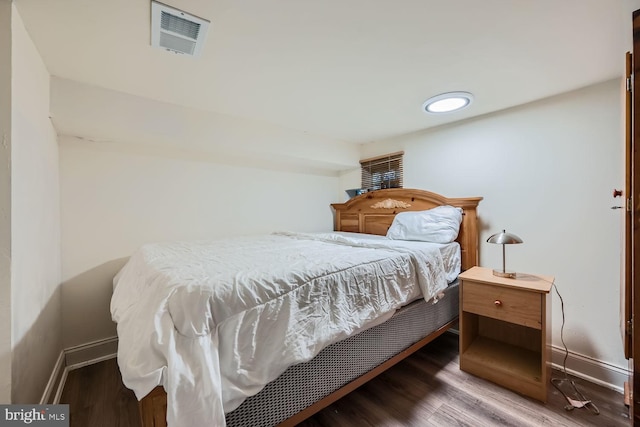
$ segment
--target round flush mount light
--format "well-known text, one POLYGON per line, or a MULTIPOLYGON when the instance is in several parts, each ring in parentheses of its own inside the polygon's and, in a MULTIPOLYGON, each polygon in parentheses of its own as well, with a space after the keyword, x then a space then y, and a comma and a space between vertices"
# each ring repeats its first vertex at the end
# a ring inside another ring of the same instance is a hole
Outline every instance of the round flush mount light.
POLYGON ((470 105, 473 99, 473 94, 466 92, 448 92, 429 98, 423 105, 423 110, 429 113, 437 114, 440 113, 445 113, 459 110, 465 108, 470 105))

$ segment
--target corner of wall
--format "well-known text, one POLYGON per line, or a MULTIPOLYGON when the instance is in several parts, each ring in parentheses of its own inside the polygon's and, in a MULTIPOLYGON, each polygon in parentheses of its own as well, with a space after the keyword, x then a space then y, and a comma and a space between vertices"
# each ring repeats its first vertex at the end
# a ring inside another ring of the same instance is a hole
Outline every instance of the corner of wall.
POLYGON ((9 183, 9 196, 0 206, 10 211, 10 276, 8 286, 11 295, 9 311, 11 403, 38 403, 62 348, 61 274, 59 167, 57 136, 49 117, 50 76, 13 2, 9 2, 10 16, 10 41, 9 52, 11 101, 7 112, 11 130, 10 171, 9 179, 0 181, 9 183))

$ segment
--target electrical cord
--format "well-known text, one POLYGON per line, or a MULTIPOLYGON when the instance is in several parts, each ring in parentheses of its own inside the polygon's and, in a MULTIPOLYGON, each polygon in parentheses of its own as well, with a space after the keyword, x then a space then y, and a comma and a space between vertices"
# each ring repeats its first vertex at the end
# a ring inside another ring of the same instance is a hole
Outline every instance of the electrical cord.
POLYGON ((578 389, 574 381, 569 378, 566 368, 566 365, 569 353, 568 348, 564 340, 563 331, 564 333, 565 318, 564 301, 556 285, 552 282, 547 282, 552 284, 560 300, 562 315, 562 320, 560 338, 565 351, 562 369, 563 367, 564 378, 551 378, 551 382, 558 391, 564 396, 568 403, 564 408, 568 411, 570 411, 576 408, 586 408, 596 415, 601 414, 595 403, 585 397, 578 389), (573 391, 573 396, 570 396, 561 388, 564 383, 569 383, 573 391))

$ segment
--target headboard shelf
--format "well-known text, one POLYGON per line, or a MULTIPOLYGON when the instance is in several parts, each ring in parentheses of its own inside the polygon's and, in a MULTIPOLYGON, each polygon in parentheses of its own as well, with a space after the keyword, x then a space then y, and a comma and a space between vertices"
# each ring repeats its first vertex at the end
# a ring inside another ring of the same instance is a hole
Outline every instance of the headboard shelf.
POLYGON ((462 253, 462 269, 466 270, 478 264, 478 243, 477 206, 483 197, 457 198, 448 198, 441 195, 423 190, 413 189, 395 188, 372 191, 355 197, 344 203, 338 203, 330 205, 335 209, 334 230, 380 235, 385 235, 396 214, 400 212, 425 210, 444 205, 459 207, 463 209, 463 218, 459 234, 456 240, 460 244, 462 253))

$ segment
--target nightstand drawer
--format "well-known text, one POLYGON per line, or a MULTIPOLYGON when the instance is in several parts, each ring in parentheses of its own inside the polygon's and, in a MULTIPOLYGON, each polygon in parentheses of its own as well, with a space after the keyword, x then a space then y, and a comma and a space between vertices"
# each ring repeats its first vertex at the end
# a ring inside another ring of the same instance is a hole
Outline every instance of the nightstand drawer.
POLYGON ((464 311, 537 329, 542 329, 542 294, 501 286, 497 286, 464 280, 462 290, 462 306, 464 311))

